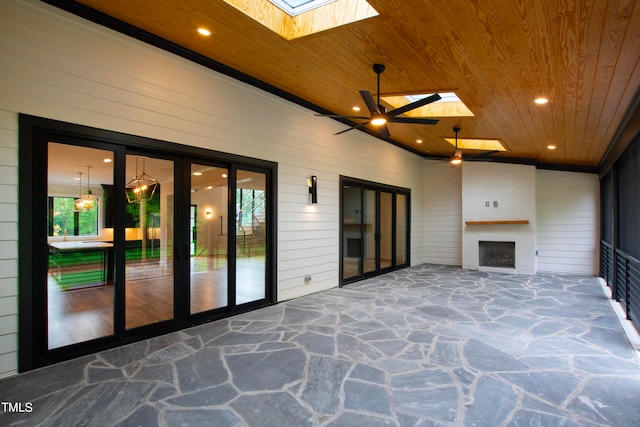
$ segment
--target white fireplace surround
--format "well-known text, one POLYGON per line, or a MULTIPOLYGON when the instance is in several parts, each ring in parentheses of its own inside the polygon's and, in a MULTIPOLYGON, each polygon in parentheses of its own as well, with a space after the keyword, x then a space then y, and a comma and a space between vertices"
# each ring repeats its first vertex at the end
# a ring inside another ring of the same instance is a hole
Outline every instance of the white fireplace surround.
POLYGON ((492 272, 506 272, 518 274, 536 274, 536 234, 535 230, 536 214, 535 167, 531 166, 474 162, 464 162, 462 173, 462 268, 492 272), (480 267, 479 262, 479 241, 515 242, 515 268, 491 267, 480 267))
POLYGON ((465 224, 463 235, 463 268, 491 272, 506 272, 518 274, 535 274, 536 270, 535 265, 535 238, 530 224, 501 224, 469 225, 465 224), (515 242, 515 268, 489 267, 479 265, 479 241, 490 241, 515 242))

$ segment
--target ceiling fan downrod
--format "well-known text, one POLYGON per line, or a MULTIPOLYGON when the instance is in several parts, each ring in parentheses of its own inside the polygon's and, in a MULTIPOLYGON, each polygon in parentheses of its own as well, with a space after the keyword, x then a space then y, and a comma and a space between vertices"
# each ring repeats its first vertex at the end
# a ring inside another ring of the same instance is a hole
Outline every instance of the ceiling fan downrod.
POLYGON ((380 74, 385 71, 385 66, 386 65, 374 63, 376 64, 373 64, 373 69, 374 71, 377 75, 377 104, 379 108, 380 106, 380 74))

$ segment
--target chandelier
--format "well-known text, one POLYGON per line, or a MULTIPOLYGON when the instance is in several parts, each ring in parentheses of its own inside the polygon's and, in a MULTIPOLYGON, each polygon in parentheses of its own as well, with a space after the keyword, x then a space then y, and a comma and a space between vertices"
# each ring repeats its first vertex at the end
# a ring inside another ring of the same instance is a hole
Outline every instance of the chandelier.
POLYGON ((138 176, 138 157, 136 157, 136 175, 126 184, 126 192, 128 203, 138 203, 151 200, 159 184, 156 179, 145 173, 145 160, 143 157, 142 173, 138 176))
POLYGON ((92 193, 90 186, 90 172, 91 166, 87 166, 87 193, 83 195, 82 192, 82 172, 78 173, 80 177, 79 181, 79 198, 74 201, 74 212, 81 212, 90 211, 97 207, 98 200, 92 193))

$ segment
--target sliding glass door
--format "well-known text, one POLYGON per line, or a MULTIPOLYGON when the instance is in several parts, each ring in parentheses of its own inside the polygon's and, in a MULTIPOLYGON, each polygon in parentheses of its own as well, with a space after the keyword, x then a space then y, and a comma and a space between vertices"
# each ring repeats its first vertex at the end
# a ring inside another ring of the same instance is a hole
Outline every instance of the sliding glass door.
POLYGON ((235 304, 241 304, 248 303, 265 298, 266 258, 267 238, 267 212, 265 208, 267 203, 266 181, 267 175, 262 172, 238 169, 236 173, 235 212, 236 251, 235 255, 236 281, 235 304))
MULTIPOLYGON (((23 190, 30 193, 20 208, 30 226, 21 228, 21 293, 31 311, 21 312, 21 345, 23 370, 175 329, 182 326, 227 316, 275 302, 273 196, 275 165, 228 155, 181 147, 186 153, 179 152, 174 144, 153 142, 148 144, 142 138, 135 144, 121 142, 110 133, 107 142, 96 137, 76 138, 83 126, 69 136, 60 131, 24 142, 33 158, 20 166, 23 171, 47 171, 22 176, 23 190)), ((132 137, 123 135, 123 140, 130 142, 132 137)))
POLYGON ((409 220, 409 190, 343 177, 341 183, 341 284, 347 283, 395 269, 408 266, 409 220))
POLYGON ((48 155, 47 168, 47 233, 40 238, 47 244, 46 275, 46 322, 47 350, 113 335, 115 331, 114 319, 115 311, 113 248, 113 228, 103 226, 109 208, 102 194, 102 185, 112 188, 114 176, 113 161, 115 157, 115 151, 49 142, 47 146, 48 155))
POLYGON ((125 327, 130 329, 174 319, 174 228, 175 169, 174 161, 142 155, 128 155, 126 157, 126 171, 127 183, 125 189, 126 196, 124 233, 125 239, 118 249, 125 252, 125 327))
POLYGON ((195 163, 191 163, 190 168, 190 183, 189 190, 192 216, 191 237, 193 249, 190 256, 189 266, 190 306, 190 314, 200 313, 228 306, 228 286, 229 270, 228 247, 229 240, 228 227, 228 201, 229 186, 228 181, 229 169, 225 167, 195 163))

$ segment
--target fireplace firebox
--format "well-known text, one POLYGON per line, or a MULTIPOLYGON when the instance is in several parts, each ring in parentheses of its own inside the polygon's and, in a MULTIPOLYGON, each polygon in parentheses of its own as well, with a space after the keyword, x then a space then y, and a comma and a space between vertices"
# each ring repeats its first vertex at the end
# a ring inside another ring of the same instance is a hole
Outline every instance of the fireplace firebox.
POLYGON ((480 241, 479 242, 479 267, 515 268, 515 242, 480 241))

